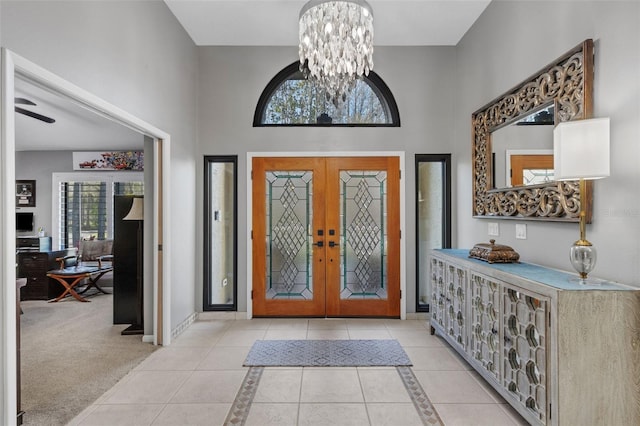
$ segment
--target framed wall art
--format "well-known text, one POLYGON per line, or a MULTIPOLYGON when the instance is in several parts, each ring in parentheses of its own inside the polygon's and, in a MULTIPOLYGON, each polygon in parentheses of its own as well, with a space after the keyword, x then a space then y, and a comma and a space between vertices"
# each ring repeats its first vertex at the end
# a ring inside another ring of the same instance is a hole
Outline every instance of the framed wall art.
POLYGON ((16 207, 36 207, 36 180, 16 180, 16 207))
POLYGON ((109 152, 72 152, 74 170, 88 170, 97 171, 101 170, 110 171, 118 170, 123 171, 144 171, 144 151, 111 151, 109 152))

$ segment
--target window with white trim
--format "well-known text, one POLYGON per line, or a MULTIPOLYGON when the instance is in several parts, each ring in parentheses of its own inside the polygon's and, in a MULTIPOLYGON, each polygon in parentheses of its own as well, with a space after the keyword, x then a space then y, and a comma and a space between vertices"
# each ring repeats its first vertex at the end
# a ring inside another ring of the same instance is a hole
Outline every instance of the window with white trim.
POLYGON ((143 173, 139 172, 90 173, 84 172, 78 173, 54 173, 52 181, 55 195, 52 204, 52 214, 54 229, 52 235, 55 247, 77 247, 80 240, 87 239, 113 239, 113 195, 144 195, 143 173))

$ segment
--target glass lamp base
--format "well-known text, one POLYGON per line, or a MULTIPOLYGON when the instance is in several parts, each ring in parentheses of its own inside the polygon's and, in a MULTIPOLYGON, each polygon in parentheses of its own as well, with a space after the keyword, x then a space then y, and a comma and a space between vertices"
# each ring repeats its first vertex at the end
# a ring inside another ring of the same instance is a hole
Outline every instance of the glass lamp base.
POLYGON ((582 278, 578 276, 567 279, 569 280, 568 281, 568 282, 579 285, 584 286, 590 286, 594 287, 603 286, 601 285, 607 281, 601 279, 588 277, 589 278, 582 278))
POLYGON ((587 281, 587 275, 594 269, 597 258, 597 253, 595 248, 590 244, 587 245, 583 244, 577 244, 578 242, 571 246, 570 255, 570 259, 573 267, 578 272, 581 281, 587 281))

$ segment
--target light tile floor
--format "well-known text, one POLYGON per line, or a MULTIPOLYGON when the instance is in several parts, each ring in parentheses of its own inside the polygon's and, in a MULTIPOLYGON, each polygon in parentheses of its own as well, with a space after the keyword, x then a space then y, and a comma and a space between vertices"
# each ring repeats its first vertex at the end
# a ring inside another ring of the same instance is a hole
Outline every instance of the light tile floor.
MULTIPOLYGON (((255 319, 232 321, 197 321, 168 347, 160 348, 72 421, 69 425, 222 425, 248 370, 242 364, 252 344, 258 339, 397 339, 412 360, 414 372, 445 425, 527 425, 525 421, 439 337, 430 335, 428 324, 422 320, 333 319, 255 319)), ((245 424, 262 426, 275 425, 378 425, 405 426, 422 424, 395 368, 265 368, 245 424)))

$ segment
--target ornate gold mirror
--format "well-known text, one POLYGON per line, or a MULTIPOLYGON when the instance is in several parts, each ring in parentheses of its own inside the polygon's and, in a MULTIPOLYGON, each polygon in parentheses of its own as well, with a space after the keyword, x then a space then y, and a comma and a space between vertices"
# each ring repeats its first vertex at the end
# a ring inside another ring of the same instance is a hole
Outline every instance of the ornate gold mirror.
MULTIPOLYGON (((527 131, 527 136, 519 130, 515 133, 516 126, 509 126, 521 122, 530 123, 540 119, 548 120, 551 113, 555 125, 559 122, 591 118, 593 106, 593 41, 588 39, 513 88, 484 106, 472 114, 473 158, 473 217, 484 217, 578 222, 580 210, 580 198, 578 181, 552 181, 552 171, 548 168, 549 152, 552 148, 552 126, 536 126, 538 131, 527 131), (509 180, 506 176, 513 176, 514 163, 524 160, 524 168, 530 172, 531 178, 509 180), (495 170, 496 164, 500 165, 511 162, 510 173, 495 170), (535 147, 523 140, 538 140, 535 147), (538 162, 528 155, 544 157, 538 162), (494 151, 492 139, 496 142, 494 151)), ((590 180, 587 186, 587 223, 591 221, 592 202, 590 180)))

